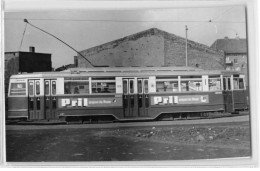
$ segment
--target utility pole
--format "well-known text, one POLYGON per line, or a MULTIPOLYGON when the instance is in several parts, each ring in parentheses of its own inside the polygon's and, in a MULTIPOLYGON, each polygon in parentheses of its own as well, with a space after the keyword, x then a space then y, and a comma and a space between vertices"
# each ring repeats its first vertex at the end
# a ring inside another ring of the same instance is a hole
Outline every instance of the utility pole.
POLYGON ((187 33, 188 29, 186 24, 185 28, 186 34, 186 68, 188 65, 188 60, 187 47, 187 33))

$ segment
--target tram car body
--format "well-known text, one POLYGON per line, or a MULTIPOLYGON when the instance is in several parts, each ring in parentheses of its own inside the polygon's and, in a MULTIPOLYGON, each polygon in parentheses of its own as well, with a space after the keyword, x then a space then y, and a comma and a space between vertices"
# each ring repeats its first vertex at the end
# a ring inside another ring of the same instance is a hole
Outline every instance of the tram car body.
POLYGON ((106 67, 98 68, 75 68, 60 72, 50 72, 28 73, 20 74, 11 76, 9 85, 8 100, 8 118, 24 118, 30 120, 55 120, 63 118, 73 118, 77 117, 90 119, 97 117, 110 117, 116 120, 152 120, 164 115, 169 115, 174 118, 180 116, 180 114, 197 115, 203 115, 212 112, 226 112, 230 113, 242 110, 247 109, 248 105, 247 101, 248 97, 245 84, 244 77, 241 73, 233 71, 226 71, 203 70, 186 67, 129 67, 125 68, 121 67, 114 68, 106 67))

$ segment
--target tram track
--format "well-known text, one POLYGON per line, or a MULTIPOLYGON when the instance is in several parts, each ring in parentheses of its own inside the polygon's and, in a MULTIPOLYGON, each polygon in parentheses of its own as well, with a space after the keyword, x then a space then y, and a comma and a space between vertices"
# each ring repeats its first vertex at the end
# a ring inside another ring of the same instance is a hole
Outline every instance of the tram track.
POLYGON ((57 122, 53 121, 49 122, 45 121, 23 122, 15 122, 17 123, 12 122, 10 123, 6 122, 6 129, 9 130, 31 129, 57 129, 78 128, 114 128, 135 127, 160 126, 189 125, 217 124, 226 123, 233 122, 231 123, 249 121, 249 117, 250 117, 248 112, 242 112, 242 113, 234 115, 230 114, 228 114, 220 116, 210 116, 206 118, 196 118, 178 119, 174 120, 152 121, 146 121, 124 122, 103 122, 88 124, 90 123, 71 122, 72 123, 62 122, 57 122))

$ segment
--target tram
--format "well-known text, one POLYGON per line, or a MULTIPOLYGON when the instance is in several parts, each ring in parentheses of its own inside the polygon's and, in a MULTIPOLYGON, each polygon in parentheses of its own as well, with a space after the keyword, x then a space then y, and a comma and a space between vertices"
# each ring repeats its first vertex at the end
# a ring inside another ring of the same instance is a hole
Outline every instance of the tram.
POLYGON ((8 101, 8 111, 7 115, 9 119, 16 118, 23 118, 29 120, 46 120, 71 119, 76 118, 84 120, 93 119, 107 119, 123 121, 128 120, 153 120, 165 115, 175 118, 184 115, 194 116, 201 115, 206 115, 211 112, 226 112, 231 113, 247 109, 248 105, 248 95, 245 84, 245 76, 237 71, 204 70, 188 67, 99 67, 95 68, 73 68, 59 72, 47 72, 25 73, 11 76, 9 84, 8 101))

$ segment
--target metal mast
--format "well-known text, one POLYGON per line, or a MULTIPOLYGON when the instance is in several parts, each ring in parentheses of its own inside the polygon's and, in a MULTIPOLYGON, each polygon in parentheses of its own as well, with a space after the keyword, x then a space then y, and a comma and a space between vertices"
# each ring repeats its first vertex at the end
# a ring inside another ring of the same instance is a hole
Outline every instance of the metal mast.
POLYGON ((188 65, 188 60, 187 47, 187 33, 188 29, 186 24, 185 28, 186 36, 186 68, 188 65))

